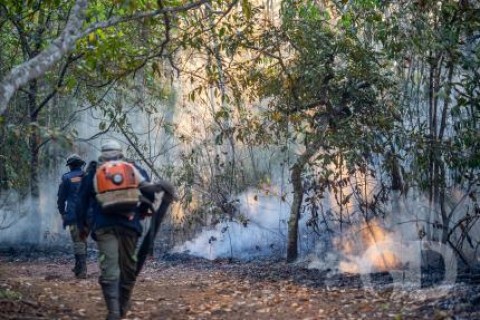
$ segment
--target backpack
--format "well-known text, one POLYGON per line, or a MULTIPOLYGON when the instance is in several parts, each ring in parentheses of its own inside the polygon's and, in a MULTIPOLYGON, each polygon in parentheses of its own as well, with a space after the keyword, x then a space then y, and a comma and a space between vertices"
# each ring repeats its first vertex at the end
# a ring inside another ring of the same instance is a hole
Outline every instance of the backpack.
POLYGON ((124 161, 108 161, 99 166, 96 170, 95 176, 96 190, 97 192, 96 197, 102 208, 102 212, 108 214, 116 214, 130 217, 139 204, 139 198, 140 194, 139 185, 139 180, 137 176, 133 165, 124 161))

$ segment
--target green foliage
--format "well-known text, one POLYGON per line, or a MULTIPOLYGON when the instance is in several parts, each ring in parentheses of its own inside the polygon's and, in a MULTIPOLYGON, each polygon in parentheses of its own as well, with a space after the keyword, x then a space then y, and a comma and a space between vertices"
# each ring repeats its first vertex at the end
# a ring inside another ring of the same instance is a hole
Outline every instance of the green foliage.
POLYGON ((287 130, 293 128, 298 137, 304 139, 323 139, 323 149, 340 148, 344 153, 350 151, 354 154, 372 153, 371 146, 381 142, 382 136, 392 129, 394 106, 388 98, 394 95, 395 83, 391 73, 382 67, 382 54, 375 51, 375 47, 369 47, 355 34, 332 28, 327 15, 323 13, 315 3, 309 1, 301 2, 284 1, 282 6, 283 20, 282 29, 278 31, 287 41, 286 46, 294 49, 296 58, 281 66, 268 70, 269 74, 259 77, 260 91, 266 96, 276 96, 276 103, 272 105, 271 115, 273 120, 280 122, 289 122, 288 126, 280 126, 287 130), (356 152, 359 148, 364 150, 356 152))
MULTIPOLYGON (((308 160, 314 174, 308 174, 308 165, 304 170, 305 184, 308 188, 307 206, 320 208, 315 203, 327 188, 337 193, 345 183, 344 176, 331 168, 344 168, 351 176, 356 172, 377 176, 382 183, 370 204, 364 206, 370 213, 378 214, 380 204, 388 199, 388 188, 393 185, 393 165, 384 154, 391 152, 400 164, 404 185, 415 186, 428 192, 462 186, 467 190, 479 179, 478 82, 479 54, 478 29, 479 17, 472 14, 479 8, 470 8, 457 1, 434 2, 411 2, 405 1, 395 4, 378 1, 324 1, 324 6, 312 1, 286 1, 282 2, 280 27, 268 27, 257 37, 242 39, 240 46, 257 48, 261 55, 237 83, 245 87, 254 86, 257 97, 269 100, 268 105, 263 112, 249 119, 250 127, 237 130, 238 138, 244 142, 248 136, 262 135, 261 142, 284 141, 305 146, 305 155, 313 148, 318 148, 317 156, 308 160)), ((346 204, 351 194, 339 200, 339 204, 346 204)), ((437 191, 435 202, 445 201, 437 191)))
POLYGON ((2 289, 4 288, 0 289, 0 299, 5 300, 20 300, 22 297, 21 293, 8 289, 2 289))
MULTIPOLYGON (((2 187, 6 188, 25 189, 37 184, 31 181, 37 173, 57 167, 58 151, 69 152, 76 135, 75 129, 71 128, 78 118, 78 111, 90 103, 96 105, 105 94, 103 89, 106 84, 126 78, 130 74, 146 65, 147 61, 160 54, 158 50, 165 36, 165 28, 164 21, 147 18, 140 21, 136 20, 97 30, 86 37, 78 41, 76 51, 64 59, 53 69, 48 71, 45 76, 31 82, 15 96, 3 120, 0 153, 6 160, 0 163, 2 187), (23 159, 15 159, 9 155, 14 148, 23 159), (16 143, 15 138, 20 138, 22 143, 16 143), (138 37, 143 32, 144 36, 138 37)), ((0 56, 0 77, 16 66, 32 58, 61 33, 75 1, 31 1, 26 3, 15 1, 2 1, 0 8, 0 45, 2 49, 0 56)), ((108 19, 115 16, 128 16, 140 11, 151 11, 158 8, 158 1, 90 1, 87 9, 85 25, 108 19)), ((154 69, 146 68, 147 87, 151 89, 159 84, 158 77, 154 77, 154 69)), ((106 111, 110 119, 117 119, 122 126, 122 108, 113 108, 106 111)), ((165 91, 154 89, 162 100, 174 99, 174 93, 165 85, 165 91)), ((181 5, 181 2, 169 1, 164 5, 181 5)), ((108 122, 100 125, 101 129, 108 129, 108 122)))
POLYGON ((413 159, 413 165, 407 172, 412 184, 430 191, 440 185, 446 189, 453 187, 467 188, 479 178, 470 173, 478 170, 478 146, 477 142, 478 120, 478 110, 473 106, 478 105, 478 96, 473 88, 478 86, 478 74, 473 70, 478 70, 480 63, 478 58, 479 44, 471 30, 479 27, 480 19, 474 12, 479 8, 469 7, 458 1, 445 1, 436 4, 409 3, 400 10, 394 11, 392 15, 381 23, 382 27, 387 32, 380 38, 385 47, 395 51, 394 57, 405 68, 412 70, 413 77, 403 79, 406 88, 404 102, 405 114, 416 114, 420 117, 414 126, 405 127, 404 134, 413 146, 408 150, 413 159), (411 24, 412 28, 399 28, 398 25, 407 22, 405 17, 414 13, 416 17, 411 24), (438 176, 441 167, 448 168, 445 176, 438 176), (448 183, 447 175, 452 177, 452 183, 448 183), (426 66, 429 70, 420 70, 421 66, 426 66), (437 176, 432 181, 432 175, 437 176))
MULTIPOLYGON (((213 212, 229 211, 232 194, 240 192, 269 176, 268 172, 254 169, 254 160, 240 163, 235 151, 262 146, 273 146, 289 150, 292 145, 307 151, 314 149, 303 173, 310 190, 320 198, 327 189, 340 190, 345 181, 332 167, 343 167, 349 174, 375 172, 383 178, 391 176, 392 164, 382 156, 386 151, 401 163, 405 182, 430 192, 455 186, 467 189, 477 181, 480 162, 479 147, 479 82, 480 55, 478 36, 480 21, 477 7, 464 1, 335 1, 285 0, 281 2, 280 21, 266 18, 267 11, 247 0, 243 0, 233 6, 223 1, 214 1, 202 12, 181 12, 133 20, 96 30, 77 42, 76 50, 40 79, 33 81, 16 95, 6 114, 1 117, 0 174, 2 188, 27 188, 33 171, 28 167, 37 155, 43 165, 54 166, 53 150, 45 146, 52 142, 61 149, 69 149, 77 133, 69 127, 78 119, 77 110, 91 106, 102 113, 99 131, 117 130, 126 133, 143 150, 147 149, 135 135, 128 115, 137 111, 149 116, 158 112, 158 104, 168 103, 172 115, 177 96, 171 79, 180 71, 194 89, 188 93, 192 106, 208 106, 210 112, 203 137, 178 136, 185 148, 178 168, 169 167, 167 172, 186 188, 198 187, 202 196, 186 192, 186 203, 194 203, 196 196, 213 212), (138 91, 149 97, 148 103, 139 103, 138 91), (53 91, 55 99, 41 104, 53 91)), ((64 26, 73 1, 2 1, 0 20, 0 75, 32 57, 57 37, 64 26)), ((136 13, 186 4, 178 0, 159 1, 102 0, 89 3, 85 25, 115 17, 127 17, 136 13)), ((176 136, 177 127, 169 120, 159 126, 167 135, 176 136)), ((386 178, 386 190, 393 184, 386 178)))

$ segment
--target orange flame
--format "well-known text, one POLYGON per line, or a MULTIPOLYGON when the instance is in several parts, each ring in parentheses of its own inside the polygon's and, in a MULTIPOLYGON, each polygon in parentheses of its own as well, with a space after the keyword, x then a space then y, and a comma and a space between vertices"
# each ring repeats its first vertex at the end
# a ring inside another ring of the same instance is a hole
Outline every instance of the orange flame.
POLYGON ((399 266, 400 262, 395 253, 384 246, 378 246, 379 243, 384 244, 393 243, 392 236, 376 222, 363 223, 359 231, 354 234, 357 236, 350 239, 342 239, 341 243, 338 239, 336 243, 345 256, 349 257, 349 261, 340 261, 339 268, 341 272, 356 273, 362 272, 361 267, 362 264, 370 264, 374 269, 374 271, 385 271, 393 269, 399 266))

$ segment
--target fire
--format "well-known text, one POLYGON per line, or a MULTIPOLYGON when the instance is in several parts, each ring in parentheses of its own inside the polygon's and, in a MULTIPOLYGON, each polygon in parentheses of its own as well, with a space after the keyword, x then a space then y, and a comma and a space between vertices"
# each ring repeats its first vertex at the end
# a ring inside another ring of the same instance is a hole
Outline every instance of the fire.
POLYGON ((388 232, 378 223, 374 221, 367 222, 369 223, 364 223, 360 229, 353 233, 354 237, 348 238, 344 237, 336 242, 337 246, 342 252, 347 257, 348 261, 341 261, 339 265, 340 272, 359 273, 367 271, 385 271, 394 269, 400 265, 399 260, 394 251, 390 248, 389 244, 393 244, 392 235, 388 232))
POLYGON ((398 258, 396 257, 395 253, 389 250, 381 250, 383 249, 378 250, 375 248, 375 252, 371 253, 368 254, 368 258, 376 270, 380 271, 384 271, 391 270, 397 267, 399 264, 398 258))

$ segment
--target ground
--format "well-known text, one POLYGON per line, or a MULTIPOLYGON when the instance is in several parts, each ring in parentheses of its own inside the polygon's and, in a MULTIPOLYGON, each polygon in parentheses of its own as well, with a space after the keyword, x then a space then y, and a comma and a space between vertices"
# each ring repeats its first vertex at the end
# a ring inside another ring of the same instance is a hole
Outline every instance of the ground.
MULTIPOLYGON (((452 287, 405 290, 392 294, 391 286, 381 286, 374 291, 366 290, 358 276, 350 275, 332 275, 324 271, 307 269, 299 265, 291 265, 280 262, 255 262, 243 263, 224 260, 212 262, 198 259, 150 259, 139 277, 133 296, 133 308, 126 318, 131 319, 352 319, 480 319, 480 290, 478 285, 459 284, 452 287)), ((45 258, 25 258, 19 259, 14 256, 2 256, 0 260, 0 319, 105 319, 106 311, 97 280, 98 270, 93 257, 89 259, 87 280, 75 280, 70 270, 73 261, 65 257, 45 258)))

